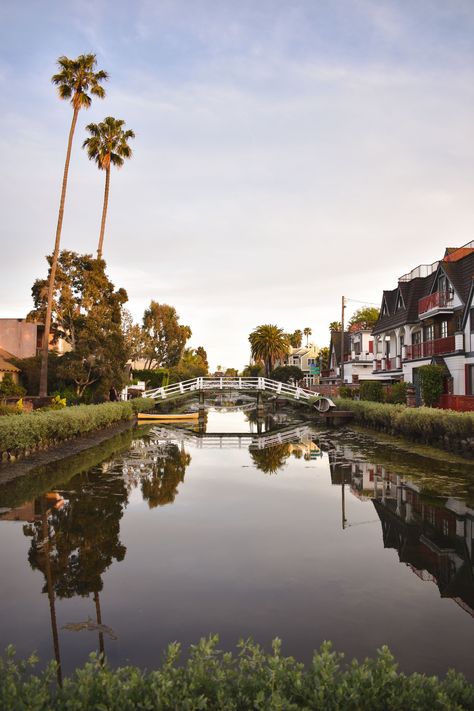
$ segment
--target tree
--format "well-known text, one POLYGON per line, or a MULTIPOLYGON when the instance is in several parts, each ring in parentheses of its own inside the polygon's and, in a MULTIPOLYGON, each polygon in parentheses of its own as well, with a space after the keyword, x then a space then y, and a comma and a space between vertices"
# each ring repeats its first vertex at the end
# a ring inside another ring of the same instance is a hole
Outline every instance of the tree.
POLYGON ((342 328, 342 323, 337 321, 334 321, 329 324, 329 329, 331 333, 334 332, 340 332, 342 328))
POLYGON ((144 343, 143 354, 146 361, 145 368, 162 367, 169 368, 178 364, 183 354, 186 342, 192 335, 190 327, 179 324, 179 318, 174 307, 166 304, 160 304, 152 300, 149 308, 145 310, 143 320, 143 335, 144 343))
POLYGON ((59 253, 70 160, 73 139, 79 111, 90 107, 92 100, 91 95, 103 99, 106 93, 100 83, 109 78, 104 70, 95 71, 96 61, 96 54, 86 54, 72 60, 64 56, 60 57, 57 62, 60 71, 52 77, 52 83, 58 87, 59 97, 64 100, 70 100, 73 108, 73 115, 70 128, 64 170, 54 248, 49 276, 46 311, 45 312, 39 394, 43 397, 47 395, 47 378, 50 328, 56 270, 59 253))
POLYGON ((123 308, 122 311, 122 331, 124 336, 127 353, 127 360, 135 361, 141 358, 143 347, 143 334, 140 325, 133 322, 133 318, 131 314, 127 309, 123 308))
POLYGON ((200 346, 196 349, 195 353, 201 360, 206 369, 206 374, 207 374, 209 370, 209 366, 207 353, 204 347, 200 346))
POLYGON ((294 348, 300 348, 302 344, 302 340, 303 332, 298 329, 293 332, 294 333, 288 334, 288 336, 289 344, 294 348))
MULTIPOLYGON (((94 384, 103 393, 108 392, 111 386, 121 387, 124 379, 124 369, 128 354, 126 342, 122 329, 122 308, 128 297, 124 289, 116 289, 105 273, 105 261, 93 259, 92 255, 83 255, 63 250, 59 256, 51 313, 51 330, 53 342, 61 338, 70 345, 71 351, 60 357, 57 370, 57 376, 74 385, 77 395, 82 397, 88 387, 94 384)), ((41 321, 47 307, 46 280, 36 280, 32 288, 35 309, 27 316, 41 321)), ((52 266, 52 256, 49 261, 52 266)))
POLYGON ((250 455, 257 469, 261 470, 264 474, 274 474, 284 467, 287 459, 290 455, 290 447, 288 443, 284 443, 261 449, 250 449, 250 455))
POLYGON ((94 160, 99 170, 105 170, 105 185, 101 225, 97 253, 97 259, 102 258, 104 236, 108 204, 110 180, 110 170, 111 164, 118 168, 123 166, 125 159, 132 158, 132 150, 127 142, 136 136, 132 130, 124 130, 125 121, 111 117, 107 117, 98 124, 92 123, 86 126, 86 130, 92 135, 83 142, 83 148, 87 148, 89 160, 94 160))
POLYGON ((170 380, 171 383, 177 382, 204 376, 208 374, 208 369, 207 360, 204 360, 202 353, 206 354, 204 348, 200 347, 197 349, 185 348, 178 365, 172 367, 169 372, 170 380))
POLYGON ((227 377, 234 377, 238 376, 238 369, 229 367, 230 368, 226 368, 224 374, 227 377))
POLYGON ((271 374, 271 378, 280 382, 287 383, 291 381, 296 383, 300 381, 304 378, 304 373, 299 367, 295 366, 279 366, 273 370, 271 374))
POLYGON ((308 327, 305 327, 303 331, 303 332, 306 337, 306 346, 310 345, 309 344, 309 336, 312 335, 312 329, 308 327))
POLYGON ((263 360, 265 367, 265 375, 269 378, 274 363, 276 359, 284 357, 288 351, 289 344, 287 335, 283 331, 275 325, 270 324, 266 324, 257 327, 249 336, 249 340, 251 345, 251 355, 256 360, 263 360))
POLYGON ((326 346, 319 349, 319 356, 321 365, 321 369, 325 369, 329 368, 329 347, 326 346))
POLYGON ((351 330, 364 329, 372 329, 379 318, 380 310, 375 307, 364 307, 357 310, 350 319, 348 325, 351 330))

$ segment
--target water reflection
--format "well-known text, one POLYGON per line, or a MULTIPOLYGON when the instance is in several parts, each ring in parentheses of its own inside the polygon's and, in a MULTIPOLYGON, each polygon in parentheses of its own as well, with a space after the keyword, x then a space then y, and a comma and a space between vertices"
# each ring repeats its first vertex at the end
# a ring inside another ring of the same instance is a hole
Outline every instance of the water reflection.
POLYGON ((180 445, 168 440, 164 441, 156 437, 148 437, 142 440, 136 440, 128 458, 123 461, 123 472, 130 486, 140 486, 143 497, 148 503, 149 509, 173 503, 178 492, 178 485, 184 481, 185 472, 191 461, 191 455, 185 451, 183 440, 180 445))
POLYGON ((357 452, 348 447, 336 447, 329 452, 332 484, 341 486, 341 504, 343 529, 349 525, 345 513, 345 486, 349 487, 352 494, 360 499, 371 500, 381 523, 384 547, 396 550, 400 561, 422 580, 435 583, 442 597, 451 598, 474 618, 474 565, 473 554, 474 532, 474 509, 464 500, 453 497, 438 496, 430 491, 424 493, 421 482, 415 482, 377 463, 360 460, 357 452))

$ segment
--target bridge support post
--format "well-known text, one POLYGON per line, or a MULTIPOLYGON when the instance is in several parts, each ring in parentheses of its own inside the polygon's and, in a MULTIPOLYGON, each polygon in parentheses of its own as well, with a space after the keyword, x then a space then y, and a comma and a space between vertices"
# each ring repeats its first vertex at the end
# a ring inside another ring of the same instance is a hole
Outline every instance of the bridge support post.
POLYGON ((199 393, 199 411, 203 410, 205 407, 205 395, 203 390, 200 390, 199 393))
POLYGON ((262 394, 259 390, 257 393, 257 416, 260 417, 264 416, 264 411, 263 398, 262 394))

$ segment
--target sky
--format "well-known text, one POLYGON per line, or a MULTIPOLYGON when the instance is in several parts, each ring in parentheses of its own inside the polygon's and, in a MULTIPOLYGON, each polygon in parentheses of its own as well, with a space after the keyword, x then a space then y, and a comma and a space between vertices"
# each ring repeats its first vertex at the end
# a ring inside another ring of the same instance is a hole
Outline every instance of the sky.
POLYGON ((128 291, 128 307, 137 323, 151 300, 174 305, 182 323, 192 327, 191 347, 205 346, 212 367, 242 367, 249 359, 248 333, 262 323, 273 323, 288 331, 310 327, 316 344, 328 345, 328 323, 340 319, 341 295, 348 297, 347 317, 364 304, 380 304, 383 289, 395 288, 398 277, 419 264, 439 260, 446 246, 459 246, 474 239, 474 1, 470 0, 102 0, 3 1, 0 6, 0 46, 1 128, 0 317, 24 317, 31 308, 31 284, 46 273, 45 255, 52 252, 71 108, 58 98, 50 80, 59 57, 95 52, 99 67, 109 72, 105 98, 80 113, 73 148, 61 247, 91 254, 97 249, 105 177, 81 150, 86 124, 114 115, 135 131, 133 158, 112 174, 104 253, 111 281, 128 291))

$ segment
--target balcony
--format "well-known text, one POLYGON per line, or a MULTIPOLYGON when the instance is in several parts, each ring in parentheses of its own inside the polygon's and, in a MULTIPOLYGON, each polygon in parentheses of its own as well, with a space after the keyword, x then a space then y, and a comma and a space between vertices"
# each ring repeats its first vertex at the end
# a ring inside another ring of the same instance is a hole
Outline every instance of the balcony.
POLYGON ((451 312, 453 308, 453 295, 451 292, 439 291, 419 299, 418 306, 418 314, 420 317, 426 317, 431 315, 435 312, 441 310, 451 312))
POLYGON ((382 370, 382 361, 380 360, 376 360, 375 363, 375 370, 378 371, 382 370))
POLYGON ((455 341, 455 335, 443 338, 432 340, 417 344, 406 346, 406 360, 411 360, 419 358, 425 358, 454 352, 456 350, 455 341))

